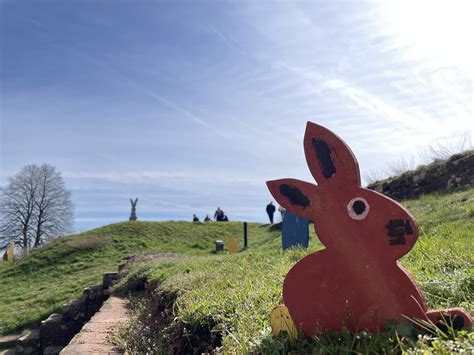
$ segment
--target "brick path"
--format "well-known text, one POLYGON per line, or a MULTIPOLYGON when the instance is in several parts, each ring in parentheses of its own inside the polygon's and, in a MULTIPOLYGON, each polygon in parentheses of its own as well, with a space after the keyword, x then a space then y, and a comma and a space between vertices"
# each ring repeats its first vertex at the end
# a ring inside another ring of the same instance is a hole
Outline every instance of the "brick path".
POLYGON ((109 343, 106 338, 111 332, 116 327, 127 322, 129 318, 127 306, 127 301, 117 297, 110 297, 103 305, 100 309, 81 330, 59 354, 63 355, 92 354, 121 354, 124 352, 109 343))

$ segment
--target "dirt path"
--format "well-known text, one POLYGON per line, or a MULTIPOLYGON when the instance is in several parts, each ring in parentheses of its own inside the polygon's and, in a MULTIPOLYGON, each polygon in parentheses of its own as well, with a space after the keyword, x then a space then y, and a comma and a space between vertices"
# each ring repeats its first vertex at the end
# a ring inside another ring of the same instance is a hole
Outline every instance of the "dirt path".
POLYGON ((111 333, 112 329, 117 328, 118 326, 127 322, 129 318, 126 300, 112 296, 105 302, 101 308, 71 341, 60 353, 63 355, 90 354, 122 354, 123 352, 112 345, 107 340, 107 336, 111 333))

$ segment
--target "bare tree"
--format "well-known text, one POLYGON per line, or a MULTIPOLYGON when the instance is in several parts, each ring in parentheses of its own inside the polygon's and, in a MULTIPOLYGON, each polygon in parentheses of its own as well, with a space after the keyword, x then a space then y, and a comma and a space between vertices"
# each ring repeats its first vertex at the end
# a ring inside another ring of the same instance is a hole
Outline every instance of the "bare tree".
POLYGON ((371 184, 378 181, 386 179, 388 177, 387 172, 379 167, 375 167, 375 168, 368 171, 364 172, 363 177, 367 185, 371 184))
POLYGON ((466 130, 461 134, 453 137, 445 138, 440 139, 434 144, 429 145, 426 149, 419 154, 422 161, 429 163, 433 161, 440 160, 444 160, 448 159, 453 155, 465 152, 465 151, 472 150, 474 147, 472 140, 472 131, 466 130))
POLYGON ((8 185, 0 190, 0 247, 12 240, 19 246, 26 250, 39 246, 49 237, 58 236, 68 232, 72 224, 73 208, 69 193, 66 189, 61 175, 52 165, 44 164, 40 166, 34 165, 26 165, 19 173, 8 179, 8 185))
POLYGON ((50 165, 45 164, 38 168, 38 187, 37 187, 34 201, 35 205, 34 222, 34 247, 38 246, 43 242, 45 237, 58 236, 69 231, 72 225, 72 218, 73 210, 69 191, 67 191, 60 173, 56 171, 54 167, 50 165))
POLYGON ((415 170, 417 166, 415 160, 415 158, 416 157, 412 156, 408 158, 402 157, 400 158, 396 161, 391 162, 388 166, 389 176, 397 176, 409 171, 415 170))
POLYGON ((1 217, 0 224, 1 242, 0 247, 5 247, 11 239, 18 245, 24 248, 30 247, 31 232, 31 228, 33 221, 34 200, 37 187, 36 166, 30 165, 24 167, 18 174, 10 178, 8 186, 1 190, 0 201, 0 211, 1 217))

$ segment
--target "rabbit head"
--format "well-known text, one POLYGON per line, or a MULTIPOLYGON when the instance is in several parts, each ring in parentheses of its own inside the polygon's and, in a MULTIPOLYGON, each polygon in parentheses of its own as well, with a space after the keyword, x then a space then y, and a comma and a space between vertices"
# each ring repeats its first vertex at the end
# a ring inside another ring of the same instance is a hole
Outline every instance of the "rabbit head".
POLYGON ((267 186, 278 203, 291 212, 314 222, 315 231, 321 241, 326 247, 347 255, 364 258, 369 256, 392 261, 399 258, 410 250, 418 238, 418 228, 414 219, 406 209, 391 199, 379 193, 361 187, 358 163, 349 147, 336 135, 323 127, 308 121, 304 139, 304 149, 307 163, 317 185, 294 179, 282 179, 267 182, 267 186))

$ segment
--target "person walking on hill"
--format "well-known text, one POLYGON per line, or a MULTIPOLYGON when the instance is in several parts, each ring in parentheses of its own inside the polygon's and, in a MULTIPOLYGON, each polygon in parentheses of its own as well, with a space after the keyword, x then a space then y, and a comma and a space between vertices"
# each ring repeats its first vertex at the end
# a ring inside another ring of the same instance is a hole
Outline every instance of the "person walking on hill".
POLYGON ((271 225, 272 223, 273 225, 273 220, 274 214, 276 209, 272 202, 270 202, 266 207, 266 211, 269 217, 271 225))
POLYGON ((219 208, 221 207, 218 207, 215 213, 214 217, 216 221, 223 221, 224 215, 224 211, 219 208))

